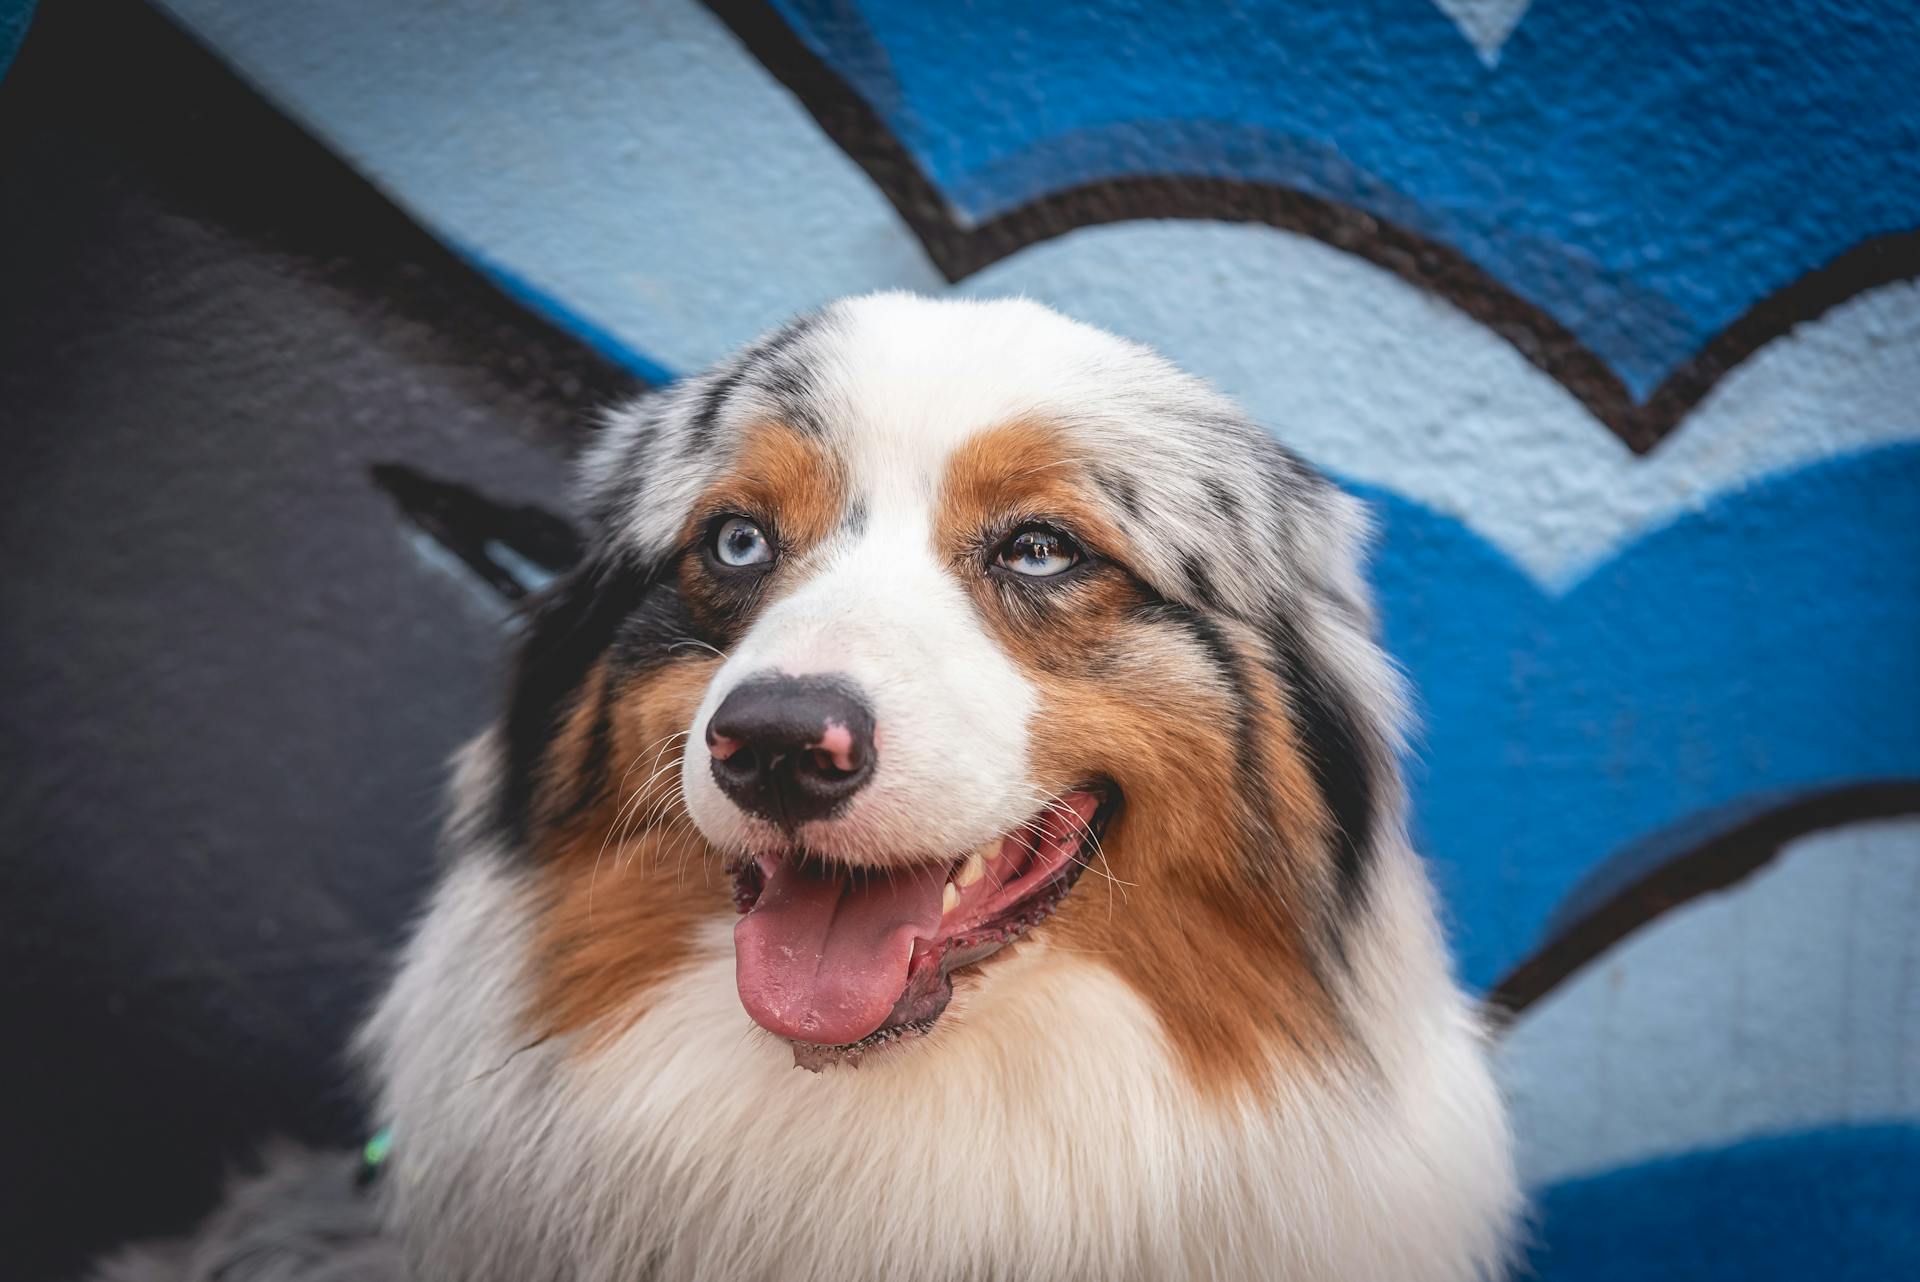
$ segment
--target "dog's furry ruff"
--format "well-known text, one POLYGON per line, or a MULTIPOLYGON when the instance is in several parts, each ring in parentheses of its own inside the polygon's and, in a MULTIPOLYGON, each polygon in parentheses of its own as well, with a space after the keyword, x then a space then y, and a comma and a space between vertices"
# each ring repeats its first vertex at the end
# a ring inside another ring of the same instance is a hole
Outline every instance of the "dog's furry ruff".
POLYGON ((500 858, 469 859, 447 879, 368 1038, 380 1060, 387 1112, 405 1120, 392 1210, 425 1277, 616 1282, 639 1277, 839 1282, 887 1279, 1312 1279, 1335 1282, 1491 1277, 1501 1263, 1515 1203, 1502 1111, 1483 1066, 1474 1018, 1445 982, 1424 884, 1397 865, 1376 886, 1389 947, 1376 940, 1357 950, 1355 981, 1395 1014, 1367 1031, 1378 1072, 1344 1081, 1299 1080, 1258 1103, 1215 1111, 1193 1097, 1142 1002, 1095 961, 1063 961, 1030 988, 1013 975, 962 1025, 861 1068, 814 1076, 795 1071, 788 1050, 738 1019, 730 938, 716 930, 669 994, 604 1050, 584 1060, 553 1044, 523 1045, 510 964, 526 946, 523 883, 500 858), (503 962, 476 976, 470 959, 481 951, 503 962))

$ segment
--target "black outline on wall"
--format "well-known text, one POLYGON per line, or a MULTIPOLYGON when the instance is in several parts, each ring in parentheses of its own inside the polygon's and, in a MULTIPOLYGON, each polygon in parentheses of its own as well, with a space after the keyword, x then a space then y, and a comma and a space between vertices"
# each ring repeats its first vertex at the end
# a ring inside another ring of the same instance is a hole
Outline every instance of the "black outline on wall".
POLYGON ((959 223, 945 198, 875 110, 763 0, 704 0, 708 7, 767 70, 796 96, 832 141, 869 175, 949 282, 959 281, 1028 246, 1086 226, 1122 221, 1168 219, 1261 223, 1308 236, 1366 260, 1447 301, 1505 339, 1531 363, 1554 379, 1636 454, 1648 454, 1676 428, 1726 374, 1761 347, 1867 289, 1920 276, 1920 228, 1871 238, 1758 301, 1637 402, 1613 368, 1547 311, 1523 298, 1457 250, 1356 208, 1278 184, 1181 176, 1124 177, 1083 184, 1047 194, 972 228, 959 223))
POLYGON ((1865 821, 1920 814, 1920 778, 1854 783, 1805 794, 1752 815, 1659 861, 1553 930, 1546 942, 1494 984, 1484 999, 1492 1021, 1502 1027, 1644 926, 1689 901, 1733 886, 1773 863, 1788 845, 1813 833, 1865 821))

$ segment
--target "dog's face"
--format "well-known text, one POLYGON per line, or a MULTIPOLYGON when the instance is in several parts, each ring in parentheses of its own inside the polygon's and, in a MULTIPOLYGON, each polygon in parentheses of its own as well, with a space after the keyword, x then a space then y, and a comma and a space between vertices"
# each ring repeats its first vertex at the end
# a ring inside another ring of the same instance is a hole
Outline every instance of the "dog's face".
POLYGON ((1376 826, 1393 813, 1391 684, 1372 642, 1353 562, 1354 506, 1209 391, 1140 349, 1026 303, 943 303, 885 295, 836 305, 611 423, 586 462, 593 551, 533 620, 509 718, 497 816, 544 882, 535 1020, 548 1033, 619 1024, 671 977, 702 918, 732 912, 740 1012, 817 1068, 932 1032, 919 1053, 937 1054, 942 1017, 992 1018, 995 985, 1033 982, 1006 952, 1100 957, 1147 1000, 1190 1070, 1211 1084, 1247 1079, 1275 1054, 1338 1044, 1341 1017, 1327 976, 1343 963, 1343 926, 1364 900, 1376 826))

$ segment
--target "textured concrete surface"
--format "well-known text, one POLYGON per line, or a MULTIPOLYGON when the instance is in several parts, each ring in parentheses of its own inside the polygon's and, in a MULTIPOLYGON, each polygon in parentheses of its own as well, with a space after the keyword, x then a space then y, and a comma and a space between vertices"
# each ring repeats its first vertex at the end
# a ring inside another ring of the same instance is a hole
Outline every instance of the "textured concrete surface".
MULTIPOLYGON (((24 1089, 49 1107, 13 1120, 49 1172, 17 1205, 57 1254, 87 1237, 49 1213, 126 1150, 186 1154, 171 1202, 120 1201, 112 1232, 153 1229, 205 1191, 217 1153, 269 1123, 336 1135, 351 1123, 328 1058, 419 877, 436 760, 485 706, 503 591, 532 580, 491 546, 545 528, 574 414, 620 382, 590 351, 654 379, 688 372, 813 302, 874 286, 1034 297, 1153 344, 1242 397, 1275 432, 1374 501, 1387 638, 1420 689, 1415 808, 1472 984, 1496 990, 1601 909, 1631 916, 1509 1032, 1528 1166, 1566 1240, 1557 1270, 1642 1267, 1598 1243, 1673 1247, 1685 1180, 1722 1182, 1699 1206, 1740 1276, 1781 1276, 1809 1253, 1730 1226, 1739 1209, 1806 1198, 1808 1234, 1838 1223, 1794 1163, 1861 1193, 1861 1233, 1885 1230, 1862 1171, 1913 1184, 1912 871, 1920 830, 1900 820, 1803 835, 1771 866, 1785 817, 1815 808, 1826 825, 1920 805, 1920 109, 1920 29, 1896 0, 1765 5, 1435 0, 949 8, 831 0, 555 0, 547 4, 163 0, 163 8, 435 236, 434 241, 126 4, 91 5, 122 28, 43 12, 0 96, 1 200, 0 412, 18 452, 0 520, 16 572, 0 588, 4 747, 28 911, 0 904, 0 996, 49 1042, 24 1089)), ((117 1198, 166 1165, 143 1155, 104 1187, 117 1198)))

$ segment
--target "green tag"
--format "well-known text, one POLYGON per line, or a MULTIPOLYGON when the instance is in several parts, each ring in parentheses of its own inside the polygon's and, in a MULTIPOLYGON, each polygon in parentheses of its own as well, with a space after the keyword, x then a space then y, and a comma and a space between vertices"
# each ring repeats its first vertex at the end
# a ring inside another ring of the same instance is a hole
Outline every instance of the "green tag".
POLYGON ((364 1145, 362 1155, 364 1164, 370 1168, 377 1168, 386 1160, 390 1152, 393 1134, 391 1125, 379 1129, 364 1145))

